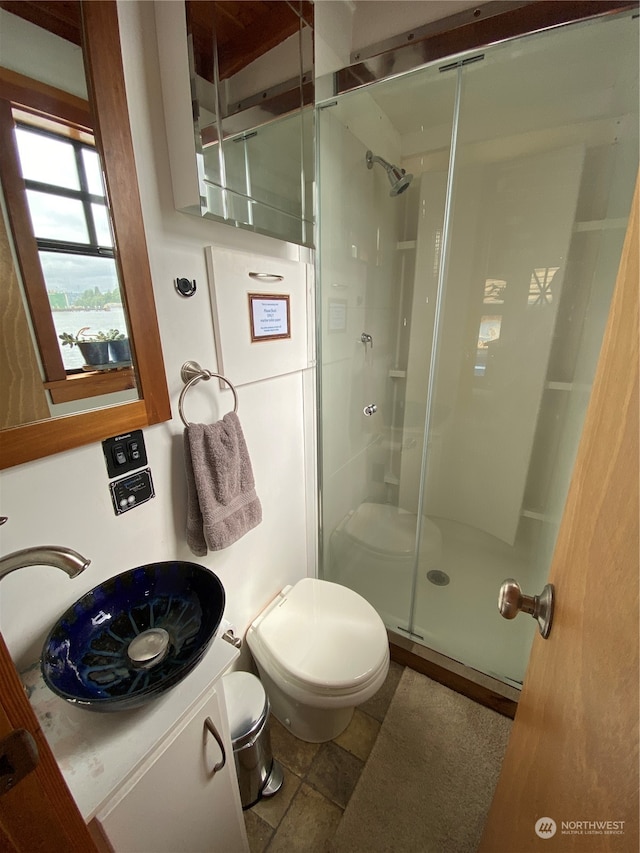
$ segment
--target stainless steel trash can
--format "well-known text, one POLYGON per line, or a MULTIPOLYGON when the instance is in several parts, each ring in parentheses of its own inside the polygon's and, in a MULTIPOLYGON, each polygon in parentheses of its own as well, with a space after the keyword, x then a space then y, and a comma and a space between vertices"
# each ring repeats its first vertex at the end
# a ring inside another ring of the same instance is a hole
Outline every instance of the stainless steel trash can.
POLYGON ((223 685, 241 799, 243 810, 253 806, 262 798, 274 795, 282 786, 283 774, 280 765, 273 759, 268 724, 270 705, 264 689, 259 679, 251 673, 238 671, 223 676, 223 685))

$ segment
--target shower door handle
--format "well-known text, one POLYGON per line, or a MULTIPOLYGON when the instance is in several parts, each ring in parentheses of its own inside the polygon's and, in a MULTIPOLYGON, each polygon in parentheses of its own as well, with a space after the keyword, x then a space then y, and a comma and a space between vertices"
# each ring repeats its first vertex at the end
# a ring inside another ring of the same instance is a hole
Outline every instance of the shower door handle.
POLYGON ((502 616, 507 619, 513 619, 520 611, 530 614, 537 620, 540 632, 543 638, 547 639, 551 630, 554 605, 554 585, 546 584, 540 596, 530 596, 523 594, 520 585, 513 579, 506 579, 500 587, 498 602, 498 608, 502 616))
POLYGON ((365 416, 370 416, 374 414, 377 410, 377 404, 373 403, 367 405, 363 408, 363 412, 365 416))

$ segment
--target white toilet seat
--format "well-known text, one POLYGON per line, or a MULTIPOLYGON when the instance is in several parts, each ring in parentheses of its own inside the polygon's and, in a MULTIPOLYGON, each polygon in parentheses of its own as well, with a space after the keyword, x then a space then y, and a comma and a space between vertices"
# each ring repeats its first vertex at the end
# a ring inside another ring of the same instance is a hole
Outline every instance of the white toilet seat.
POLYGON ((323 705, 344 704, 345 699, 378 689, 387 672, 389 655, 387 634, 380 617, 367 601, 347 587, 311 578, 305 578, 292 587, 286 587, 271 604, 252 624, 247 638, 252 651, 271 676, 282 681, 291 695, 301 701, 311 694, 323 705))

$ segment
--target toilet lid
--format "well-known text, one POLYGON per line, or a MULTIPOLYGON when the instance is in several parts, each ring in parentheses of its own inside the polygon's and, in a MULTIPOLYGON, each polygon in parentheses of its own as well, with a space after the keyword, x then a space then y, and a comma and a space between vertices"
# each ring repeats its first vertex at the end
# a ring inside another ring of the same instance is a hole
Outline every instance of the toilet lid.
POLYGON ((306 577, 290 589, 260 623, 258 630, 263 648, 285 672, 297 679, 318 689, 325 687, 333 689, 353 687, 366 683, 377 674, 388 656, 388 639, 383 622, 372 606, 361 596, 344 586, 306 577))

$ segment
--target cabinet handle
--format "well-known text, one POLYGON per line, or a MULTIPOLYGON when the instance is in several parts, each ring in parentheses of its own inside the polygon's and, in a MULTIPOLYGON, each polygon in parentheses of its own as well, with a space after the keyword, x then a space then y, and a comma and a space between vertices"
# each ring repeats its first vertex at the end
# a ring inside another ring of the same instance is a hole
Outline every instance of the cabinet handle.
POLYGON ((211 774, 212 776, 223 768, 226 762, 226 752, 221 738, 215 727, 211 717, 207 717, 204 724, 210 733, 214 737, 220 748, 222 755, 221 761, 214 766, 211 774))

